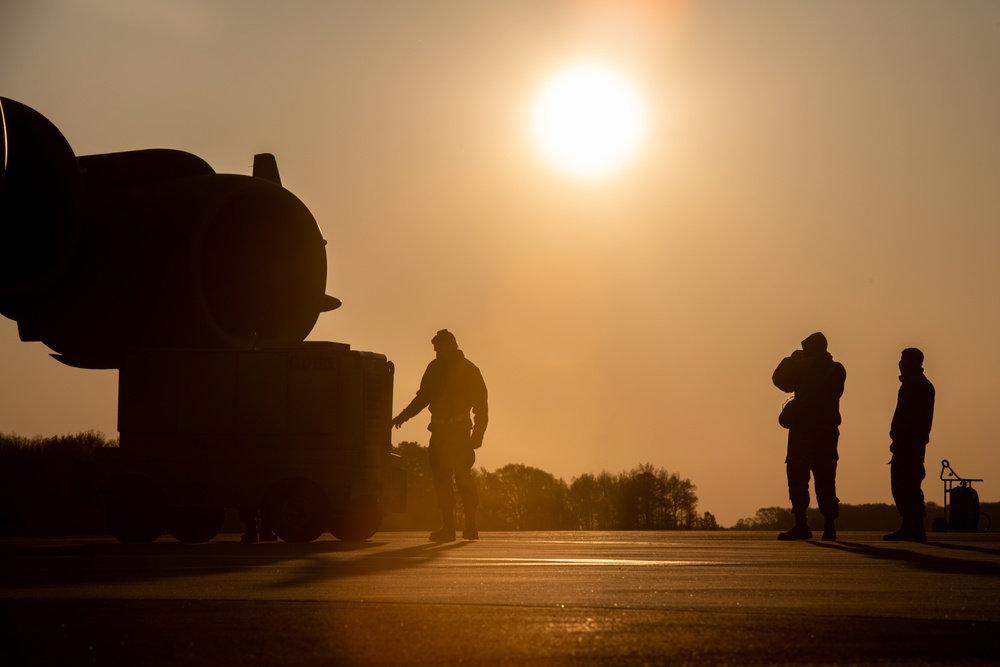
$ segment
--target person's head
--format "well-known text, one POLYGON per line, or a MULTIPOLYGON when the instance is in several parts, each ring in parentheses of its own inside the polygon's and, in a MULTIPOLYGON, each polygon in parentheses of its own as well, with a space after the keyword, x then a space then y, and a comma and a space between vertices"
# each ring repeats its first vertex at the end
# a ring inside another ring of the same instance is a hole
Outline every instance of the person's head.
POLYGON ((454 335, 446 329, 443 329, 438 331, 432 339, 432 344, 436 353, 444 353, 458 349, 458 344, 454 335))
POLYGON ((922 366, 924 359, 922 351, 917 348, 907 348, 902 351, 899 363, 900 372, 915 371, 923 371, 922 366))
POLYGON ((817 332, 812 334, 801 342, 803 352, 808 355, 812 355, 821 354, 827 352, 828 341, 822 332, 817 332))

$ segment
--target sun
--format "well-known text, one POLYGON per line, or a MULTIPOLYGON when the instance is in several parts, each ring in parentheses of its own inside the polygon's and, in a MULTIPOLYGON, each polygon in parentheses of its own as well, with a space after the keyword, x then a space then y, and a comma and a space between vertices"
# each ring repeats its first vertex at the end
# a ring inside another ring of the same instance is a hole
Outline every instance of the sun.
POLYGON ((590 177, 604 175, 623 165, 638 149, 645 130, 645 114, 641 101, 633 86, 622 76, 613 70, 599 65, 578 65, 560 72, 545 84, 535 103, 532 116, 532 126, 534 137, 543 154, 555 165, 577 175, 590 177))

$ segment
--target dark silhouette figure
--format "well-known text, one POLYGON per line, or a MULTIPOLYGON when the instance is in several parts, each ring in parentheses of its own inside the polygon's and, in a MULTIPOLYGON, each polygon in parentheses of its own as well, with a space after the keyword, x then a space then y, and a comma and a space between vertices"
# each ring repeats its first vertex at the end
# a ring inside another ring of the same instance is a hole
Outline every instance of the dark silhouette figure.
POLYGON ((818 507, 824 518, 823 540, 836 540, 835 520, 839 513, 839 501, 836 495, 836 472, 838 457, 839 426, 841 422, 839 402, 844 390, 846 371, 843 365, 834 361, 827 349, 827 339, 818 331, 802 341, 802 348, 783 359, 773 373, 772 382, 784 392, 794 392, 794 396, 783 409, 778 423, 789 429, 786 461, 786 470, 789 493, 795 524, 791 529, 778 535, 778 540, 804 540, 813 537, 806 518, 809 501, 809 478, 812 473, 818 507))
POLYGON ((897 404, 891 422, 890 433, 892 458, 890 462, 891 484, 893 498, 902 520, 900 529, 883 537, 886 541, 927 541, 924 525, 925 509, 921 483, 925 476, 924 459, 932 425, 935 394, 934 385, 926 378, 922 365, 925 356, 918 348, 907 348, 902 351, 899 363, 901 385, 898 392, 897 404))
POLYGON ((397 428, 429 406, 431 421, 428 428, 431 432, 428 452, 439 506, 442 516, 442 527, 430 533, 429 540, 436 542, 450 542, 456 539, 454 516, 455 503, 453 481, 462 500, 465 516, 463 539, 478 540, 476 517, 478 493, 471 471, 475 461, 475 450, 481 447, 488 422, 488 399, 487 388, 479 369, 465 357, 452 333, 443 328, 431 339, 437 356, 426 369, 415 397, 391 422, 397 428))

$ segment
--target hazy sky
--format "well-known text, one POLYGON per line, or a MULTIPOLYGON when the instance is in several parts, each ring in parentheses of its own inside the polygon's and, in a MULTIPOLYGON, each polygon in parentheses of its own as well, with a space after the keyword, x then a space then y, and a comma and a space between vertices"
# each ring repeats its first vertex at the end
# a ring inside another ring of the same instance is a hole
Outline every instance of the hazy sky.
MULTIPOLYGON (((783 464, 786 433, 775 420, 785 396, 769 382, 774 366, 814 330, 826 332, 833 355, 847 367, 838 484, 843 503, 890 502, 887 433, 898 387, 896 362, 902 347, 920 346, 939 395, 924 487, 928 500, 942 501, 938 461, 948 457, 960 475, 983 478, 981 499, 998 500, 1000 372, 1000 2, 983 1, 759 2, 379 1, 5 0, 0 8, 0 94, 32 106, 58 125, 78 155, 157 147, 184 149, 205 158, 218 172, 249 174, 253 153, 275 152, 284 184, 310 207, 328 240, 329 293, 344 300, 342 309, 322 316, 310 337, 386 354, 396 365, 395 410, 408 403, 433 352, 429 338, 446 326, 484 373, 491 393, 491 424, 477 464, 492 470, 511 462, 536 466, 569 481, 584 472, 619 471, 647 462, 693 480, 700 505, 727 526, 765 506, 788 506, 783 464), (649 118, 635 158, 605 179, 583 179, 561 171, 543 158, 530 133, 530 111, 542 85, 555 71, 582 61, 604 63, 634 83, 649 118)), ((40 343, 19 343, 14 321, 0 321, 0 432, 53 435, 95 429, 116 436, 116 373, 62 367, 40 343)), ((426 413, 394 433, 394 439, 427 442, 426 413)))

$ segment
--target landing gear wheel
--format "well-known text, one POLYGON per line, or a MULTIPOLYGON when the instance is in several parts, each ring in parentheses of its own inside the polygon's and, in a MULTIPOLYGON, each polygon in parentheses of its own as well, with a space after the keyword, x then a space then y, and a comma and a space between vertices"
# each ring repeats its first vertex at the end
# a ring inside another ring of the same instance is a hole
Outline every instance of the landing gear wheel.
POLYGON ((331 526, 330 531, 334 536, 343 541, 365 541, 376 533, 380 525, 383 513, 377 499, 371 496, 360 496, 351 500, 346 510, 339 514, 331 526))
POLYGON ((122 543, 136 544, 152 542, 162 535, 165 525, 165 516, 162 492, 151 480, 140 476, 126 476, 111 481, 104 492, 107 525, 110 533, 122 543))
POLYGON ((267 493, 262 508, 262 530, 266 528, 272 531, 284 541, 304 543, 313 541, 323 533, 329 517, 329 504, 323 491, 314 482, 300 478, 282 480, 267 493))
POLYGON ((199 507, 180 507, 171 509, 169 513, 169 532, 178 541, 186 543, 199 543, 211 541, 221 530, 225 519, 225 508, 199 507))

